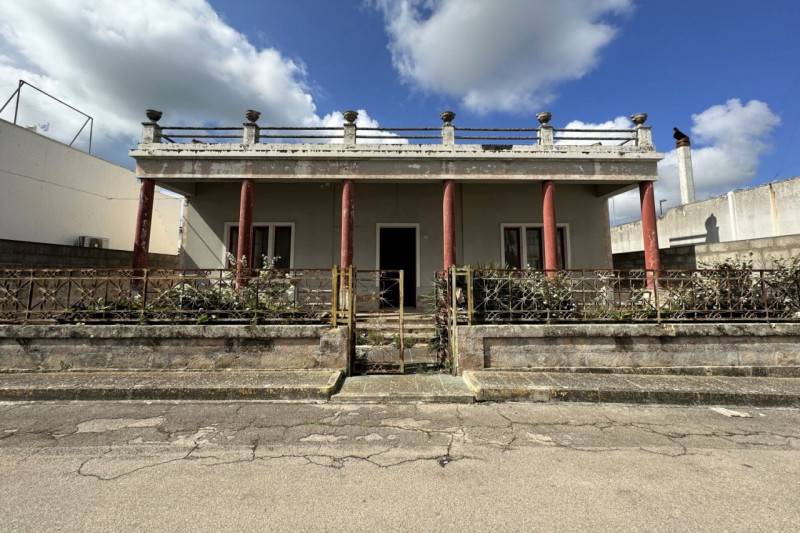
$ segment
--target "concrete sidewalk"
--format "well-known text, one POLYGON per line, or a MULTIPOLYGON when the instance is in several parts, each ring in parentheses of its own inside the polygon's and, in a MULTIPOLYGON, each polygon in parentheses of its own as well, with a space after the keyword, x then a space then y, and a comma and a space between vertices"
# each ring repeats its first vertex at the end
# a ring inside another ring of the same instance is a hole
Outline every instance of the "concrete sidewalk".
POLYGON ((0 374, 0 400, 131 400, 136 399, 161 400, 328 400, 333 393, 338 390, 343 376, 342 371, 300 370, 294 371, 145 372, 63 372, 41 373, 12 373, 0 374))
POLYGON ((704 376, 669 376, 628 374, 548 373, 517 371, 466 371, 462 377, 445 374, 373 375, 344 378, 342 371, 306 370, 284 371, 227 371, 164 372, 76 372, 0 373, 0 400, 267 400, 326 401, 354 403, 470 403, 476 401, 527 401, 540 402, 561 401, 697 405, 800 406, 800 378, 759 378, 704 376))
POLYGON ((478 401, 566 401, 679 404, 713 404, 767 406, 800 406, 800 378, 763 378, 700 376, 667 376, 632 374, 552 373, 514 371, 466 371, 463 378, 478 401))

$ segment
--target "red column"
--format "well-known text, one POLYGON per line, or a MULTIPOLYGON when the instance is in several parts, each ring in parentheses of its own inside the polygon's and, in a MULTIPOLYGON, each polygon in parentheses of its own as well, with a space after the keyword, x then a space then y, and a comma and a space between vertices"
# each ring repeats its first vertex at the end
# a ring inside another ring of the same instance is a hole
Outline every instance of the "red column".
POLYGON ((644 249, 644 265, 646 270, 659 271, 660 267, 659 249, 657 227, 654 193, 654 183, 651 181, 639 182, 641 214, 644 249))
POLYGON ((245 283, 251 269, 254 264, 252 240, 253 228, 254 190, 254 183, 252 179, 243 179, 241 184, 239 221, 237 249, 237 278, 240 283, 245 283), (244 258, 247 264, 247 269, 243 263, 244 258))
POLYGON ((146 178, 141 180, 140 192, 135 232, 133 255, 133 269, 144 269, 148 267, 148 261, 150 234, 154 195, 154 188, 155 184, 153 179, 146 178))
POLYGON ((454 209, 455 201, 455 182, 452 180, 445 180, 443 192, 443 268, 446 272, 456 261, 455 250, 455 213, 454 209))
POLYGON ((551 179, 542 182, 543 210, 543 238, 544 260, 544 269, 550 271, 558 270, 557 228, 555 208, 554 187, 554 183, 551 179))
POLYGON ((344 269, 352 266, 353 252, 354 248, 353 243, 354 204, 353 199, 353 181, 349 179, 343 180, 341 207, 341 229, 340 252, 340 267, 344 269))

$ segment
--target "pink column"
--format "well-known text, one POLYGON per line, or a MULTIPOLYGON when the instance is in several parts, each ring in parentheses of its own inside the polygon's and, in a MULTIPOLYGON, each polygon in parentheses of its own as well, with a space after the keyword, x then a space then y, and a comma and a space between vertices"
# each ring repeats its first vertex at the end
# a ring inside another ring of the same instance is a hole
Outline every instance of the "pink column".
POLYGON ((641 214, 644 249, 644 265, 646 270, 659 271, 660 267, 659 249, 657 227, 654 193, 654 185, 652 181, 639 182, 641 214))
POLYGON ((237 249, 237 279, 240 284, 245 284, 250 273, 250 270, 254 264, 254 259, 252 255, 253 248, 252 244, 253 226, 254 192, 254 183, 252 179, 243 179, 241 184, 239 221, 237 249), (243 264, 246 260, 247 267, 243 264))
POLYGON ((557 230, 555 207, 554 188, 554 182, 551 180, 547 180, 542 183, 543 206, 542 204, 543 228, 544 269, 550 271, 554 271, 558 269, 557 230))
POLYGON ((340 268, 345 269, 352 266, 354 245, 353 244, 354 205, 353 198, 353 181, 349 179, 344 179, 342 189, 341 212, 340 263, 340 268))
POLYGON ((154 195, 154 188, 155 184, 153 179, 146 178, 141 180, 140 192, 135 231, 133 254, 133 269, 144 269, 148 267, 148 261, 150 234, 154 195))
POLYGON ((455 214, 454 210, 455 198, 455 182, 452 180, 445 180, 443 192, 443 268, 446 272, 456 261, 455 250, 455 214))

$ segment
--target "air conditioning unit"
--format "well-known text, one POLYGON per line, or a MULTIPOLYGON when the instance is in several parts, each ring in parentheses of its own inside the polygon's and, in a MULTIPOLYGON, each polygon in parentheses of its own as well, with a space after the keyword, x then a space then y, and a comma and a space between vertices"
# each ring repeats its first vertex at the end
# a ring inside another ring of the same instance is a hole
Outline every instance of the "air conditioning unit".
POLYGON ((80 236, 78 239, 78 247, 95 248, 101 248, 103 249, 108 248, 109 243, 109 239, 100 237, 88 236, 80 236))

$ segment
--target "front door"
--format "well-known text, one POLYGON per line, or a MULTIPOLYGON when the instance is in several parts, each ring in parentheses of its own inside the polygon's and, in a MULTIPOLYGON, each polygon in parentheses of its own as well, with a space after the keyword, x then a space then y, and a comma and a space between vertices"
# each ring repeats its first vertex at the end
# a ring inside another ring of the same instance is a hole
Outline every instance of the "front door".
MULTIPOLYGON (((379 269, 393 271, 404 270, 403 302, 406 307, 416 307, 417 249, 417 227, 410 227, 379 227, 379 269)), ((399 307, 400 295, 397 272, 388 272, 381 275, 380 288, 382 295, 382 307, 399 307)))

